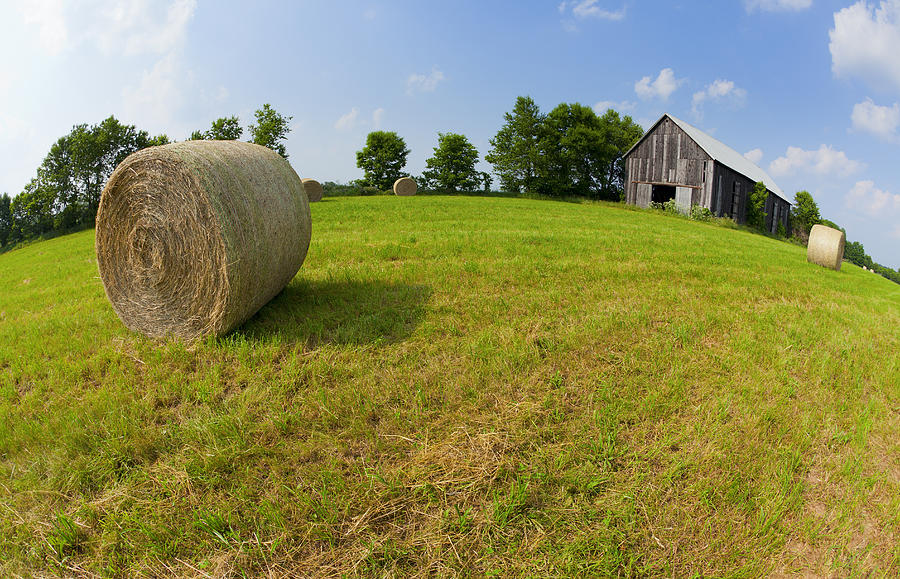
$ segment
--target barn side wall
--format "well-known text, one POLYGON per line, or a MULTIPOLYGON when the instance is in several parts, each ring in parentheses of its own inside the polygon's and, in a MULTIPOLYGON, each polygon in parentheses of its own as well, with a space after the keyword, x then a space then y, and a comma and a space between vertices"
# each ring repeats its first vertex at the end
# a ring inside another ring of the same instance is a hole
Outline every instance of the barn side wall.
POLYGON ((790 204, 770 191, 766 201, 765 209, 766 213, 766 231, 775 234, 777 231, 779 221, 784 226, 785 232, 789 232, 789 218, 790 204))
POLYGON ((716 162, 713 176, 714 184, 714 192, 710 209, 717 217, 728 217, 734 219, 737 223, 742 224, 746 222, 746 212, 749 193, 755 184, 752 180, 724 165, 716 162))

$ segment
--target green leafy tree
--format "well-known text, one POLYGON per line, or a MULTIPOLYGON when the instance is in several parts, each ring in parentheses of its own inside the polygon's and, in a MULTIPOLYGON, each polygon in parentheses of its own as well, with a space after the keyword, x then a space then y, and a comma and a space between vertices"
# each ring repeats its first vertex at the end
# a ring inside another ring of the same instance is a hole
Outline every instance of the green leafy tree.
POLYGON ((159 146, 168 144, 171 142, 169 138, 166 134, 161 134, 150 138, 148 141, 147 146, 159 146))
POLYGON ((243 130, 240 124, 237 116, 218 118, 213 121, 211 127, 205 134, 205 138, 209 140, 237 140, 242 136, 243 130))
POLYGON ((747 224, 751 227, 755 228, 761 231, 765 231, 765 223, 766 217, 765 206, 768 196, 768 192, 763 182, 756 182, 752 190, 750 191, 747 206, 747 224))
POLYGON ((800 191, 795 194, 794 204, 791 210, 791 222, 794 236, 804 239, 808 239, 809 233, 814 225, 822 223, 822 219, 818 207, 811 194, 806 191, 800 191))
POLYGON ((0 247, 5 246, 10 239, 12 231, 13 224, 11 208, 11 197, 5 192, 0 198, 0 247))
POLYGON ((403 172, 409 152, 404 140, 394 132, 382 131, 368 133, 365 146, 357 154, 357 167, 364 171, 364 177, 361 181, 362 185, 375 187, 382 191, 390 189, 398 178, 406 176, 403 172))
POLYGON ((433 149, 434 153, 432 157, 426 160, 426 169, 423 173, 423 177, 428 188, 452 193, 461 192, 472 192, 477 188, 480 180, 480 174, 475 168, 478 158, 478 151, 464 135, 452 133, 438 133, 438 146, 433 149))
POLYGON ((612 201, 624 201, 625 190, 624 186, 627 174, 624 158, 625 153, 644 135, 644 129, 627 115, 623 117, 613 109, 609 109, 599 118, 602 140, 606 145, 606 166, 602 168, 602 172, 599 177, 601 189, 600 194, 601 198, 612 201))
POLYGON ((249 129, 253 143, 265 146, 279 153, 283 158, 288 158, 284 142, 291 129, 289 123, 293 117, 289 116, 285 117, 276 111, 267 103, 255 112, 256 124, 250 125, 249 129))
POLYGON ((490 141, 491 149, 485 158, 493 167, 500 179, 501 187, 507 191, 517 193, 523 192, 530 193, 538 192, 540 175, 544 174, 542 167, 543 162, 542 145, 544 138, 544 116, 532 98, 519 96, 512 111, 504 114, 505 124, 490 141))
POLYGON ((483 191, 486 195, 491 193, 491 188, 493 180, 491 174, 487 172, 481 172, 481 178, 483 185, 483 191))
POLYGON ((552 196, 572 195, 590 197, 598 196, 601 184, 600 177, 608 163, 608 146, 604 140, 600 127, 600 120, 591 108, 578 103, 558 105, 544 118, 541 149, 544 153, 543 163, 539 165, 538 188, 541 193, 552 196))
POLYGON ((237 116, 219 118, 212 122, 210 130, 205 131, 195 130, 191 135, 189 140, 236 140, 240 138, 243 132, 237 116))
POLYGON ((53 203, 41 205, 48 207, 55 222, 55 229, 64 229, 74 226, 90 225, 94 222, 102 189, 115 167, 130 154, 151 144, 169 140, 164 134, 151 138, 148 133, 133 126, 120 123, 115 117, 111 116, 95 126, 76 125, 69 134, 59 139, 51 148, 38 170, 36 189, 54 196, 53 203))
POLYGON ((13 241, 17 241, 39 236, 54 229, 54 206, 56 202, 54 193, 41 185, 39 179, 33 178, 21 193, 11 200, 10 207, 13 224, 11 236, 13 241))
POLYGON ((873 270, 875 264, 870 256, 866 254, 863 244, 860 242, 853 242, 847 242, 845 245, 844 254, 844 258, 852 263, 860 267, 866 267, 873 270))

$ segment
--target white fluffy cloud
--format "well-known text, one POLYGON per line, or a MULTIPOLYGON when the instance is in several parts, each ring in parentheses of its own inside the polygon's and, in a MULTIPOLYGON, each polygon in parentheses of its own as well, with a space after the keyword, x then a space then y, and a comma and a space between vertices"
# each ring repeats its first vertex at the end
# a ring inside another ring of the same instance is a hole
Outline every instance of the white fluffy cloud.
POLYGON ((900 60, 897 56, 900 45, 900 0, 883 0, 877 7, 862 0, 834 14, 834 28, 829 31, 830 40, 829 47, 832 58, 832 72, 839 77, 860 77, 878 88, 888 88, 900 90, 900 60))
POLYGON ((563 1, 558 5, 558 9, 561 14, 567 14, 570 12, 575 18, 582 19, 592 18, 615 21, 624 19, 626 12, 625 5, 617 10, 611 10, 597 5, 600 0, 575 0, 573 1, 563 1))
POLYGON ((431 73, 427 75, 423 74, 411 74, 407 79, 407 93, 412 94, 418 92, 433 92, 439 83, 445 79, 444 73, 433 66, 431 73))
POLYGON ((819 175, 848 176, 860 170, 864 167, 863 163, 848 158, 844 152, 835 150, 833 147, 822 144, 817 150, 805 150, 798 147, 788 147, 785 155, 776 159, 770 163, 769 169, 773 176, 780 176, 800 172, 814 173, 819 175))
POLYGON ((733 81, 718 79, 707 86, 704 90, 694 93, 692 101, 692 110, 694 114, 698 116, 702 115, 703 104, 708 101, 721 102, 726 102, 736 106, 742 105, 746 97, 746 90, 735 85, 733 81))
POLYGON ((858 208, 873 216, 882 215, 886 212, 900 212, 900 195, 895 194, 876 188, 874 182, 869 180, 864 180, 856 183, 851 190, 845 197, 846 204, 848 208, 858 208))
POLYGON ((639 98, 646 100, 658 98, 665 101, 684 81, 675 77, 674 71, 670 68, 663 68, 654 81, 649 75, 644 77, 635 83, 635 91, 639 98))
POLYGON ((372 118, 372 123, 374 128, 376 129, 380 128, 382 120, 384 116, 385 112, 385 108, 378 108, 373 111, 372 118))
POLYGON ((745 0, 745 7, 748 12, 756 10, 765 11, 778 12, 799 11, 807 9, 812 6, 812 0, 745 0))
POLYGON ((759 164, 764 155, 763 151, 759 148, 754 149, 749 151, 743 154, 744 157, 750 161, 755 164, 759 164))
POLYGON ((859 103, 854 106, 851 117, 853 130, 867 132, 887 141, 893 141, 897 139, 897 130, 900 125, 900 104, 896 103, 892 106, 883 106, 877 105, 869 97, 863 102, 859 103))

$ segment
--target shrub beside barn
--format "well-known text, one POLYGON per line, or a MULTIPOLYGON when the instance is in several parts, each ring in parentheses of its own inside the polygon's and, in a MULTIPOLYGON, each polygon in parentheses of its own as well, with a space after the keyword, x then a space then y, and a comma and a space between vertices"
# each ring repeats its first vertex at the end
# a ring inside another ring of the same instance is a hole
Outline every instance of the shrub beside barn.
POLYGON ((764 183, 768 193, 764 210, 766 214, 765 230, 776 233, 780 222, 788 230, 791 203, 774 181, 765 171, 736 151, 695 127, 665 113, 625 155, 627 175, 625 186, 627 203, 647 207, 652 202, 662 203, 674 199, 681 210, 688 211, 695 205, 707 208, 716 216, 729 217, 742 224, 746 222, 749 195, 757 181, 764 183))

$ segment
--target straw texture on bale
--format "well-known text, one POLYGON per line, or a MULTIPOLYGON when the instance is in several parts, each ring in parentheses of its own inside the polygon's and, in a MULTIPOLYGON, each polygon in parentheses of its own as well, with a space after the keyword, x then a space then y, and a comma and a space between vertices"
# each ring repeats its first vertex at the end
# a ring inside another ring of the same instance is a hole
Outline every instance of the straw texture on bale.
POLYGON ((808 242, 807 258, 809 262, 838 271, 840 270, 846 241, 844 232, 822 225, 816 224, 811 230, 808 242))
POLYGON ((144 149, 129 156, 115 169, 102 193, 96 224, 96 249, 100 276, 112 306, 127 327, 152 337, 175 336, 190 340, 211 335, 222 335, 244 322, 281 291, 297 273, 308 251, 311 229, 309 205, 300 179, 284 158, 268 148, 244 142, 195 140, 144 149))
POLYGON ((317 202, 322 200, 324 193, 323 187, 317 180, 309 178, 303 178, 302 182, 309 202, 317 202))
POLYGON ((416 182, 411 177, 401 177, 394 182, 393 189, 394 194, 400 196, 411 196, 416 194, 417 188, 416 182))

